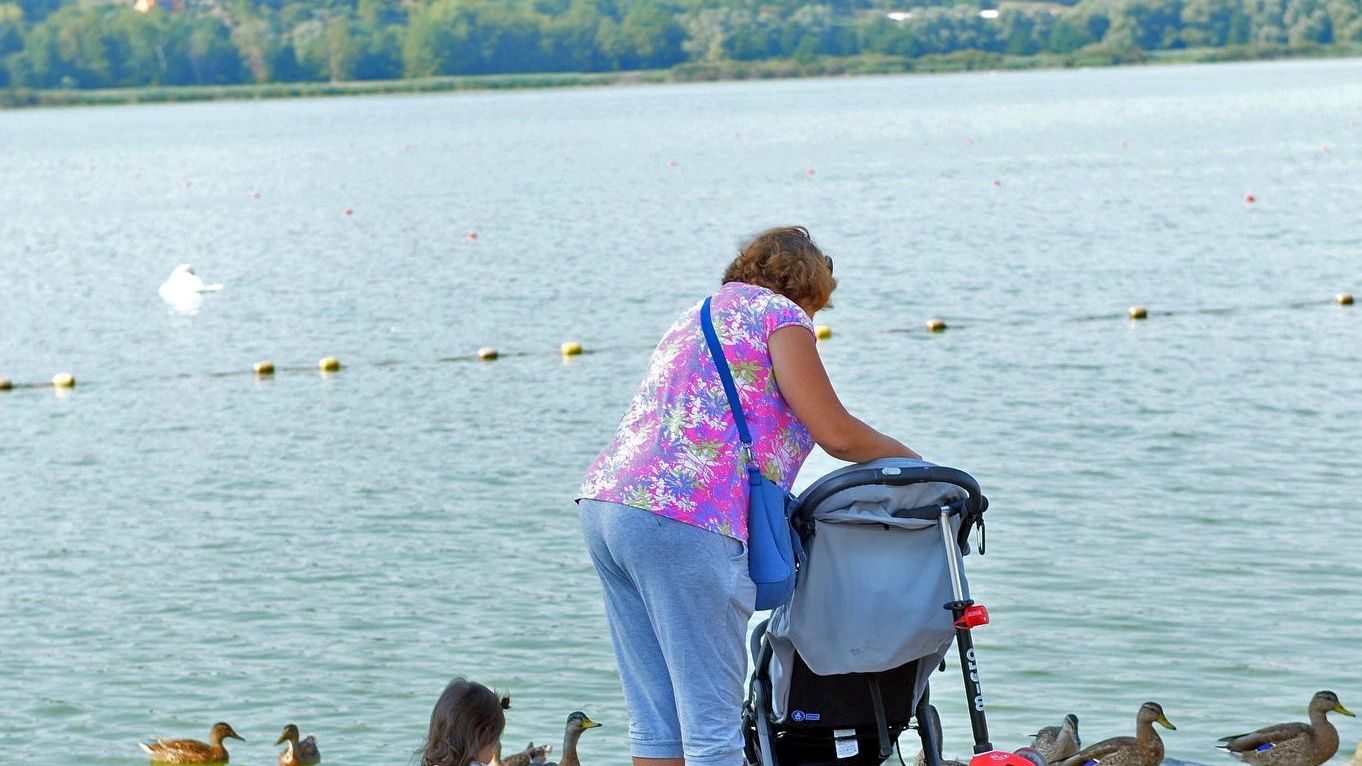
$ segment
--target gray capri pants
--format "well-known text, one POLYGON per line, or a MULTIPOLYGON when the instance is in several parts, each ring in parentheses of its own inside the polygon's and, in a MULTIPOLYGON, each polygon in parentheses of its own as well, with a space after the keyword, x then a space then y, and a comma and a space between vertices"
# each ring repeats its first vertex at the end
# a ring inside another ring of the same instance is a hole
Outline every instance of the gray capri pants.
POLYGON ((582 532, 602 585, 606 614, 630 718, 629 731, 632 756, 643 758, 684 758, 688 766, 739 766, 743 763, 741 713, 747 669, 746 631, 755 603, 755 587, 748 573, 746 545, 738 540, 636 508, 584 498, 578 501, 582 532))

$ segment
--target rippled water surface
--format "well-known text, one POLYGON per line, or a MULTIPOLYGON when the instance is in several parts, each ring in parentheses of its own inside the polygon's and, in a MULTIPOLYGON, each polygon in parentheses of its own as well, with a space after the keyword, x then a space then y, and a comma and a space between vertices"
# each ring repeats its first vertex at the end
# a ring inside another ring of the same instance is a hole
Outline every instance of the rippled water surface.
MULTIPOLYGON (((969 559, 972 587, 994 616, 976 635, 994 742, 1011 747, 1073 710, 1088 741, 1130 732, 1140 702, 1158 700, 1179 729, 1164 736, 1171 757, 1216 764, 1215 737, 1302 716, 1311 693, 1328 687, 1362 713, 1361 309, 1334 305, 1335 293, 1362 290, 1362 61, 779 82, 0 112, 0 372, 18 385, 0 393, 0 763, 144 763, 135 742, 151 736, 202 736, 226 719, 249 740, 232 748, 234 764, 272 764, 284 722, 317 733, 327 764, 405 764, 444 682, 460 673, 512 691, 507 744, 560 740, 565 714, 580 708, 605 725, 581 740, 587 766, 627 761, 626 721, 594 576, 579 539, 571 500, 579 476, 612 431, 659 335, 680 309, 712 289, 741 238, 771 224, 803 222, 836 259, 840 281, 822 354, 850 408, 934 460, 974 473, 992 500, 987 555, 969 559), (177 313, 156 288, 182 261, 224 289, 177 313), (77 376, 74 391, 35 386, 61 371, 77 376), (257 381, 250 366, 268 358, 280 373, 257 381), (492 364, 467 359, 488 344, 504 353, 492 364), (564 361, 561 342, 580 341, 589 353, 564 361), (314 369, 323 355, 345 364, 332 376, 314 369), (1148 306, 1147 322, 1124 318, 1132 304, 1148 306), (951 325, 942 335, 921 330, 935 316, 951 325)), ((935 681, 950 755, 968 754, 970 733, 955 669, 935 681)), ((1346 763, 1362 723, 1338 716, 1346 763)), ((816 451, 800 485, 838 465, 816 451)))

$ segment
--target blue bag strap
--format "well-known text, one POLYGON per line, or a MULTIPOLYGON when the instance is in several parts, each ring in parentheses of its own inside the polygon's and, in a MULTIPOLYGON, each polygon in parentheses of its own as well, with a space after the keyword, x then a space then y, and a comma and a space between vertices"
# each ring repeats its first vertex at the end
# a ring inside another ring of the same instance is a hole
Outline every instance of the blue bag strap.
POLYGON ((718 371, 743 445, 749 468, 754 467, 751 450, 752 441, 731 372, 714 327, 711 315, 711 297, 706 298, 700 310, 701 325, 710 351, 718 371))

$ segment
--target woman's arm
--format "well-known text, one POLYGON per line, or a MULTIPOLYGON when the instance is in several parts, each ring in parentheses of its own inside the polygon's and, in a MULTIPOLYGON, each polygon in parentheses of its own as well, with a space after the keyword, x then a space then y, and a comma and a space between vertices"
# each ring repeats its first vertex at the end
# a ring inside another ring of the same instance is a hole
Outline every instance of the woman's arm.
POLYGON ((920 459, 920 455, 900 442, 874 429, 849 413, 836 395, 817 351, 814 336, 805 328, 794 325, 777 329, 770 337, 768 343, 777 387, 795 415, 806 427, 818 445, 833 457, 850 462, 859 462, 886 457, 902 457, 920 459))

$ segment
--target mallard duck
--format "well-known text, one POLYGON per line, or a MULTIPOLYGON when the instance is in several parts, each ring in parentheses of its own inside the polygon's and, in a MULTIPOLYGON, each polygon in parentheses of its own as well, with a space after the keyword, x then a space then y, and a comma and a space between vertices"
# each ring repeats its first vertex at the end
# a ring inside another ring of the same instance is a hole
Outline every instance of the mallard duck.
POLYGON ((1334 756, 1339 746, 1338 730, 1327 720, 1327 713, 1334 712, 1349 716, 1355 715, 1343 707, 1334 692, 1325 690, 1315 693, 1308 706, 1310 723, 1286 723, 1265 727, 1252 732, 1220 738, 1218 747, 1223 748, 1242 761, 1259 766, 1318 766, 1334 756))
POLYGON ((504 766, 544 766, 547 762, 547 756, 551 753, 552 745, 545 745, 537 746, 531 741, 526 749, 504 758, 503 759, 498 751, 498 762, 504 766))
POLYGON ((1038 752, 1050 763, 1059 762, 1077 753, 1081 747, 1081 740, 1078 734, 1078 720, 1076 715, 1070 713, 1065 716, 1062 725, 1041 728, 1034 736, 1032 746, 1038 752))
POLYGON ((172 764, 211 764, 228 763, 229 755, 223 744, 224 738, 232 738, 244 741, 227 723, 217 722, 211 729, 208 743, 190 739, 172 740, 157 739, 150 743, 140 742, 139 746, 150 756, 153 762, 172 764))
POLYGON ((284 727, 283 731, 274 744, 288 743, 286 750, 279 755, 278 761, 281 766, 308 766, 319 763, 321 759, 318 747, 314 736, 310 734, 300 741, 300 733, 298 728, 294 723, 289 723, 284 727))
POLYGON ((1058 766, 1094 766, 1098 764, 1105 766, 1159 766, 1163 759, 1164 751, 1163 743, 1153 726, 1156 722, 1168 729, 1175 730, 1175 726, 1168 721, 1161 706, 1154 702, 1146 702, 1139 709, 1136 720, 1136 735, 1109 738, 1083 749, 1060 762, 1058 766))
POLYGON ((577 743, 583 731, 601 726, 601 724, 594 722, 584 713, 580 711, 575 711, 568 716, 565 729, 561 759, 557 764, 548 764, 544 766, 581 766, 577 753, 577 743))

